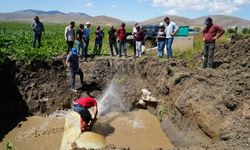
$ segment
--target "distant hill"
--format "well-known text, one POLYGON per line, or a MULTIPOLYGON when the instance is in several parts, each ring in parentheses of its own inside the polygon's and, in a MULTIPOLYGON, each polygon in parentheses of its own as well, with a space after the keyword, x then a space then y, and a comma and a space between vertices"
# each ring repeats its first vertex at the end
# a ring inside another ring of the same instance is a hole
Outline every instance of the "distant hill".
MULTIPOLYGON (((213 20, 213 22, 221 26, 226 28, 227 27, 233 26, 244 27, 250 27, 250 22, 249 20, 245 20, 237 17, 222 15, 212 15, 214 16, 210 16, 213 20)), ((200 18, 193 19, 194 24, 197 25, 203 25, 204 23, 204 21, 207 16, 202 16, 204 17, 198 17, 200 18)))
MULTIPOLYGON (((181 25, 193 25, 192 20, 188 18, 177 16, 171 15, 173 16, 169 15, 171 16, 168 16, 171 20, 173 20, 176 24, 181 25)), ((166 16, 159 16, 161 17, 152 18, 148 20, 141 22, 141 23, 146 25, 151 24, 158 25, 159 23, 164 21, 164 19, 166 16)))
MULTIPOLYGON (((78 23, 84 23, 88 21, 89 21, 93 24, 97 25, 118 25, 123 21, 118 19, 106 16, 91 16, 87 14, 83 13, 74 12, 68 13, 61 12, 56 10, 50 11, 46 11, 27 9, 28 10, 23 10, 14 12, 6 13, 0 13, 0 20, 5 21, 24 21, 29 22, 33 21, 34 16, 39 16, 43 22, 60 23, 67 23, 71 21, 74 21, 78 23)), ((250 25, 250 21, 235 17, 222 15, 213 15, 215 16, 211 16, 216 24, 220 25, 225 28, 232 26, 245 27, 249 27, 250 25)), ((203 26, 204 21, 207 16, 199 17, 200 18, 191 19, 183 17, 171 15, 168 17, 179 25, 199 26, 203 26)), ((147 20, 140 22, 140 24, 148 25, 149 24, 153 24, 157 25, 164 20, 165 16, 161 16, 159 17, 158 17, 147 20)), ((126 22, 128 25, 132 25, 136 22, 134 21, 130 21, 126 22)))
POLYGON ((24 10, 8 13, 0 13, 0 20, 7 21, 22 21, 29 22, 33 21, 34 16, 39 16, 41 20, 41 21, 45 22, 58 23, 67 23, 71 21, 74 21, 78 23, 84 23, 88 21, 89 21, 93 24, 104 25, 118 25, 122 22, 121 20, 106 16, 95 16, 93 17, 87 14, 83 13, 65 13, 58 11, 44 11, 28 9, 29 10, 24 10))
MULTIPOLYGON (((237 26, 242 28, 243 27, 250 27, 250 21, 235 17, 223 15, 212 15, 214 16, 209 16, 213 19, 214 23, 215 23, 225 28, 232 26, 237 26)), ((193 19, 186 18, 178 16, 168 16, 169 18, 175 22, 176 22, 177 25, 181 25, 196 26, 202 26, 204 25, 204 21, 207 16, 205 16, 193 19)), ((147 20, 142 22, 142 24, 158 24, 164 20, 165 16, 160 16, 162 17, 158 17, 147 20)))

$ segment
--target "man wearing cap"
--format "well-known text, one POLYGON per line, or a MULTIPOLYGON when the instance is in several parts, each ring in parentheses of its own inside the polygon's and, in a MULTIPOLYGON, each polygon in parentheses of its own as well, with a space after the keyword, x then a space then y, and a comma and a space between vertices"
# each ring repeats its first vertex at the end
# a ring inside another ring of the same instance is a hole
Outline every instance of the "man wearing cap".
POLYGON ((44 33, 44 28, 43 23, 39 21, 39 17, 37 16, 35 16, 34 21, 31 26, 31 27, 33 31, 33 36, 32 47, 35 48, 35 44, 37 39, 38 41, 38 48, 42 47, 41 46, 41 36, 43 31, 44 33))
POLYGON ((89 42, 90 36, 90 27, 91 23, 90 22, 86 22, 86 25, 83 31, 83 39, 85 44, 84 53, 85 61, 87 59, 88 53, 89 42))
POLYGON ((81 69, 79 67, 78 55, 77 50, 76 48, 72 48, 71 52, 67 55, 66 62, 67 66, 70 68, 70 72, 71 76, 70 81, 71 90, 74 92, 78 92, 77 91, 75 88, 75 77, 77 73, 80 77, 81 85, 82 88, 83 84, 83 73, 81 69))
POLYGON ((204 22, 205 26, 203 30, 203 34, 204 48, 204 59, 203 68, 207 68, 207 67, 211 68, 215 67, 213 66, 214 60, 214 55, 215 43, 216 39, 220 38, 223 34, 224 34, 225 30, 219 26, 215 24, 213 24, 212 18, 208 17, 207 17, 204 22))
POLYGON ((73 102, 73 110, 79 113, 81 118, 80 119, 80 127, 82 132, 87 131, 85 130, 91 129, 94 124, 96 121, 97 116, 98 112, 97 102, 95 98, 91 97, 83 97, 78 99, 73 102), (93 107, 93 112, 94 116, 93 119, 88 109, 90 108, 93 107))
POLYGON ((165 27, 163 22, 162 21, 159 25, 159 27, 160 27, 158 32, 157 33, 157 48, 158 52, 157 56, 162 58, 164 56, 164 52, 165 40, 166 34, 164 30, 165 30, 165 27))
POLYGON ((65 35, 65 40, 67 43, 67 55, 71 50, 72 47, 73 49, 75 38, 75 32, 74 28, 75 26, 75 22, 71 21, 69 27, 68 25, 65 29, 65 32, 64 37, 65 35))

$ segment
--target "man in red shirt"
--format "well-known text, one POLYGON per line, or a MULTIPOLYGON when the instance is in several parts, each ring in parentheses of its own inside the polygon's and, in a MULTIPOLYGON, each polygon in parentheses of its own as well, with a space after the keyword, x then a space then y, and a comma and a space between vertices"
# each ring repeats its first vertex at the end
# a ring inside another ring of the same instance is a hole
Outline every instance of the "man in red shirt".
POLYGON ((79 113, 81 117, 80 121, 81 129, 82 132, 86 131, 87 129, 91 129, 95 122, 96 122, 96 118, 98 113, 97 102, 95 98, 89 97, 83 97, 85 98, 80 98, 74 101, 73 104, 73 110, 79 113), (93 119, 88 109, 92 107, 94 107, 93 114, 94 112, 94 117, 93 119))
POLYGON ((120 28, 116 31, 116 35, 118 38, 118 43, 119 47, 118 52, 118 54, 119 52, 118 57, 121 57, 121 49, 123 49, 124 55, 126 57, 127 57, 126 44, 126 36, 125 23, 122 23, 120 28))
POLYGON ((214 55, 215 43, 216 39, 220 38, 224 33, 226 31, 219 26, 215 24, 213 24, 212 18, 208 17, 205 20, 205 27, 203 31, 204 50, 204 59, 203 68, 207 68, 207 67, 211 68, 215 67, 213 66, 214 60, 214 55))

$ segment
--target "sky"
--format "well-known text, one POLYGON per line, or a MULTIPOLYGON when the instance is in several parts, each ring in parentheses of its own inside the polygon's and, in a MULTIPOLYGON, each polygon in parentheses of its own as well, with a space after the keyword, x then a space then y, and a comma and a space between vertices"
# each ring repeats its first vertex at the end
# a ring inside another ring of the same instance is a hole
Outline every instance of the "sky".
POLYGON ((45 11, 56 10, 61 11, 66 13, 71 12, 81 12, 93 16, 105 15, 126 21, 143 21, 152 18, 167 15, 176 15, 189 18, 195 18, 208 15, 214 15, 218 14, 236 16, 245 19, 250 20, 250 0, 38 0, 0 0, 0 13, 4 13, 27 9, 43 10, 45 11))

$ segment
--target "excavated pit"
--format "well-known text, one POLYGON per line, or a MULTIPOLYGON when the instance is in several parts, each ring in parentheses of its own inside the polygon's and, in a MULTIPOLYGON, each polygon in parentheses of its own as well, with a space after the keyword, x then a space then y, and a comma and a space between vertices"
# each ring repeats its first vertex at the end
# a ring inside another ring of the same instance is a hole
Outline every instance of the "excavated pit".
MULTIPOLYGON (((6 121, 1 122, 1 140, 0 147, 5 147, 6 139, 12 133, 12 129, 16 130, 21 127, 24 122, 20 122, 20 120, 25 120, 29 114, 38 115, 48 115, 58 110, 68 110, 72 101, 80 96, 94 95, 99 99, 105 97, 105 92, 111 83, 117 87, 112 90, 106 98, 105 105, 109 107, 100 114, 105 115, 111 112, 117 112, 126 104, 122 112, 128 112, 137 110, 137 103, 142 97, 142 89, 147 89, 158 102, 158 105, 147 105, 147 110, 161 120, 160 125, 165 134, 176 149, 250 149, 250 95, 250 53, 249 55, 250 42, 249 38, 241 38, 228 43, 217 46, 215 54, 216 62, 216 69, 204 69, 190 68, 190 62, 181 61, 176 59, 168 60, 146 57, 135 60, 132 58, 123 59, 113 58, 95 58, 86 62, 81 62, 81 67, 84 73, 85 86, 77 93, 73 93, 69 90, 68 81, 69 74, 68 70, 64 64, 64 59, 59 57, 54 59, 29 64, 19 61, 9 63, 1 67, 1 91, 0 96, 1 98, 0 113, 6 121), (122 103, 113 103, 116 99, 117 93, 122 103)), ((191 64, 201 64, 201 55, 198 55, 191 64)), ((125 147, 117 142, 118 146, 125 147)))

